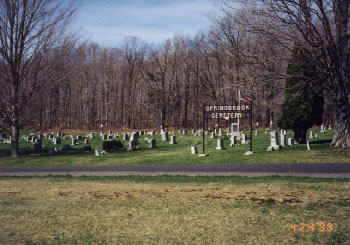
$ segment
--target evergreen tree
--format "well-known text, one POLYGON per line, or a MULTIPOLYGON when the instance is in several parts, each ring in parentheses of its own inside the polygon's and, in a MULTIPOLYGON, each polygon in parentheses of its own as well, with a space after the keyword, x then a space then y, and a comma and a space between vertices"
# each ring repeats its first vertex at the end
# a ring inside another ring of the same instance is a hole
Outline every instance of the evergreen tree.
POLYGON ((324 107, 323 89, 312 84, 305 78, 310 78, 317 79, 317 72, 315 68, 308 59, 306 54, 302 48, 294 47, 292 51, 292 58, 287 68, 287 73, 290 77, 286 80, 286 85, 284 101, 282 105, 282 112, 280 117, 278 120, 279 127, 285 129, 292 129, 294 132, 294 140, 298 143, 306 143, 306 138, 307 130, 314 125, 322 125, 323 105, 324 107))

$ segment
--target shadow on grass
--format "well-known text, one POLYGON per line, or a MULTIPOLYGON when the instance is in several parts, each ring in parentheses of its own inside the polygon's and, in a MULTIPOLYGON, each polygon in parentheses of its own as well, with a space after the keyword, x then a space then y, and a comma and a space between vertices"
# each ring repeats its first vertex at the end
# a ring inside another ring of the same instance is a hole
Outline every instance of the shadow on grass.
POLYGON ((331 140, 317 140, 319 141, 313 141, 309 143, 311 144, 329 144, 333 141, 331 140))

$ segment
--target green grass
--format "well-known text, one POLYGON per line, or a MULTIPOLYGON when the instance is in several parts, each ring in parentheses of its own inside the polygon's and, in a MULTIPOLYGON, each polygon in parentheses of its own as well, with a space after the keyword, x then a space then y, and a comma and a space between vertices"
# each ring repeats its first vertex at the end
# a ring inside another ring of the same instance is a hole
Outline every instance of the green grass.
MULTIPOLYGON (((219 163, 223 164, 262 163, 346 163, 350 162, 350 153, 349 148, 332 148, 329 144, 334 134, 330 131, 325 134, 319 134, 318 138, 311 140, 311 151, 306 151, 306 145, 296 145, 293 147, 287 147, 279 151, 269 152, 266 151, 270 141, 269 134, 260 131, 258 136, 253 136, 253 149, 257 154, 244 157, 244 153, 249 150, 249 145, 241 145, 233 148, 229 147, 229 140, 225 141, 225 145, 226 149, 222 151, 215 150, 216 146, 216 139, 211 139, 206 135, 206 152, 210 156, 200 158, 196 155, 191 155, 190 146, 197 146, 199 151, 202 152, 202 137, 196 137, 189 134, 180 139, 178 134, 177 137, 178 144, 174 145, 161 141, 160 135, 151 136, 157 140, 157 149, 148 149, 148 142, 144 140, 142 135, 139 140, 139 150, 131 152, 126 151, 126 148, 116 151, 111 151, 107 155, 96 157, 93 151, 83 152, 82 140, 78 146, 73 146, 73 150, 67 151, 61 154, 50 156, 46 154, 38 155, 30 154, 31 143, 20 140, 20 148, 29 154, 16 158, 6 157, 0 157, 0 167, 48 166, 83 166, 106 165, 126 165, 159 164, 210 164, 219 163)), ((102 141, 99 136, 95 139, 90 140, 90 144, 93 149, 102 147, 102 141)), ((0 150, 10 150, 10 145, 4 144, 0 144, 0 150)), ((43 143, 46 147, 55 147, 51 142, 44 140, 43 143)), ((61 147, 66 144, 70 144, 72 140, 68 139, 62 141, 61 147)), ((121 140, 124 146, 128 143, 118 138, 115 140, 121 140)), ((292 137, 292 132, 288 132, 287 137, 292 137)))
POLYGON ((332 179, 270 176, 271 177, 240 177, 236 176, 226 177, 147 176, 79 177, 62 176, 58 177, 0 177, 0 244, 243 244, 350 244, 350 228, 348 220, 350 213, 350 179, 332 179), (303 227, 303 223, 310 226, 303 227))

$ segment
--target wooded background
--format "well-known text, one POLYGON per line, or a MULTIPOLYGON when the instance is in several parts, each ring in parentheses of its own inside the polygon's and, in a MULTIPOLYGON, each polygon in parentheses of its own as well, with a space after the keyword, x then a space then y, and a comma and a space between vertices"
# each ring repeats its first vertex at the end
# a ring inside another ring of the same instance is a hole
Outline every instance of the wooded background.
MULTIPOLYGON (((12 111, 18 111, 19 125, 37 130, 66 129, 97 130, 101 128, 108 129, 143 129, 158 128, 162 125, 177 128, 202 128, 202 104, 227 104, 238 103, 238 89, 242 94, 252 98, 254 105, 254 125, 257 121, 261 127, 269 127, 271 121, 275 127, 279 115, 285 87, 285 75, 291 48, 295 42, 291 39, 288 47, 273 42, 260 32, 242 27, 254 19, 256 28, 266 28, 266 21, 262 17, 231 11, 228 6, 223 5, 220 17, 212 17, 212 26, 209 30, 200 32, 193 38, 177 36, 157 46, 147 44, 135 37, 127 37, 123 43, 116 48, 102 47, 95 43, 81 41, 71 36, 66 36, 63 45, 50 45, 41 50, 41 56, 34 57, 32 63, 40 61, 40 65, 26 70, 25 67, 17 73, 21 75, 21 83, 14 87, 5 75, 0 76, 1 89, 0 93, 2 113, 0 117, 0 124, 4 127, 11 125, 12 111), (18 94, 15 104, 13 100, 13 87, 18 94), (18 106, 16 110, 10 108, 14 104, 18 106)), ((274 34, 284 33, 289 29, 279 23, 269 22, 269 27, 274 26, 274 34)), ((8 68, 11 61, 3 61, 1 74, 12 74, 8 68)), ((332 123, 332 112, 326 109, 325 123, 332 123)), ((228 126, 231 121, 216 121, 212 120, 208 123, 228 126)))

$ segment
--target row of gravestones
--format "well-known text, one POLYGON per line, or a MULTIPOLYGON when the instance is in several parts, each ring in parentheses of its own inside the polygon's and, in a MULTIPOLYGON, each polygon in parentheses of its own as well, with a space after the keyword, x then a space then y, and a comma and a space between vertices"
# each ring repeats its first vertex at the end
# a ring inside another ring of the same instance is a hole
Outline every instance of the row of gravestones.
MULTIPOLYGON (((54 133, 50 134, 45 134, 39 133, 38 137, 37 135, 36 137, 34 133, 32 133, 31 132, 29 136, 25 135, 21 136, 25 141, 32 142, 32 148, 33 152, 37 154, 41 154, 43 151, 44 145, 42 145, 42 140, 44 137, 48 140, 52 141, 54 145, 60 145, 61 143, 61 137, 65 139, 66 139, 66 137, 63 133, 59 132, 58 131, 55 137, 54 133)), ((76 145, 79 139, 80 140, 84 140, 84 144, 88 144, 88 140, 87 137, 72 135, 71 134, 72 144, 70 145, 65 145, 64 144, 63 149, 58 147, 52 148, 48 148, 47 150, 49 155, 51 155, 62 152, 65 150, 69 150, 71 149, 71 145, 76 145)), ((84 146, 84 150, 86 151, 91 150, 91 146, 84 146)))
MULTIPOLYGON (((271 143, 269 147, 268 145, 267 151, 271 151, 278 150, 286 146, 290 146, 290 147, 294 145, 294 139, 292 138, 288 138, 288 143, 287 141, 286 134, 286 130, 282 130, 280 135, 281 139, 281 143, 280 141, 279 143, 278 134, 276 131, 270 132, 270 141, 271 143)), ((224 148, 224 139, 217 139, 217 145, 216 150, 223 150, 224 148)), ((238 144, 237 136, 234 136, 230 138, 231 142, 230 146, 232 147, 238 144)), ((247 139, 245 134, 243 133, 245 132, 241 132, 241 143, 246 142, 245 140, 247 139)), ((191 150, 192 154, 197 154, 198 152, 197 147, 193 146, 192 145, 191 150)), ((310 149, 310 145, 308 144, 307 143, 307 147, 308 151, 310 149)), ((310 133, 310 139, 312 136, 312 130, 310 133)), ((257 136, 257 131, 256 134, 257 136)))
MULTIPOLYGON (((125 141, 129 141, 127 144, 127 151, 132 151, 137 150, 137 148, 139 144, 139 139, 140 135, 145 135, 145 133, 138 132, 134 132, 132 133, 127 133, 123 134, 123 140, 125 141)), ((149 148, 156 148, 156 140, 152 138, 144 137, 144 140, 149 142, 149 148)), ((103 155, 108 153, 102 149, 95 149, 95 155, 98 156, 103 155)), ((153 131, 149 133, 146 134, 151 135, 155 135, 155 132, 153 131)))
MULTIPOLYGON (((247 135, 243 133, 242 135, 242 139, 241 137, 240 141, 238 136, 231 136, 230 141, 230 145, 228 146, 233 147, 237 146, 240 144, 245 144, 248 142, 247 135)), ((223 150, 225 149, 224 144, 224 140, 222 137, 221 139, 217 139, 217 143, 216 150, 223 150)), ((196 146, 191 146, 191 153, 194 154, 198 154, 198 150, 196 146)))
POLYGON ((283 149, 281 148, 288 146, 290 147, 294 146, 294 139, 292 138, 288 138, 288 141, 286 135, 284 132, 280 134, 280 142, 279 140, 278 133, 275 131, 272 132, 270 132, 270 146, 268 146, 267 151, 273 151, 283 149))
MULTIPOLYGON (((135 132, 130 134, 127 133, 123 134, 123 140, 125 141, 129 141, 127 144, 127 151, 132 151, 137 150, 137 146, 139 145, 139 138, 140 134, 139 132, 135 132)), ((169 132, 165 131, 163 131, 161 135, 162 139, 162 141, 169 141, 169 144, 177 144, 176 137, 175 135, 171 135, 170 138, 170 142, 169 139, 169 132)), ((156 140, 152 138, 146 137, 145 136, 143 140, 148 141, 150 149, 155 148, 157 147, 156 140)), ((95 151, 95 155, 98 156, 105 154, 107 154, 107 152, 102 149, 96 149, 95 151)), ((152 131, 151 131, 152 132, 146 134, 154 136, 156 132, 152 131)), ((170 133, 173 134, 173 132, 170 133)), ((144 135, 146 135, 145 134, 141 134, 144 135)))

